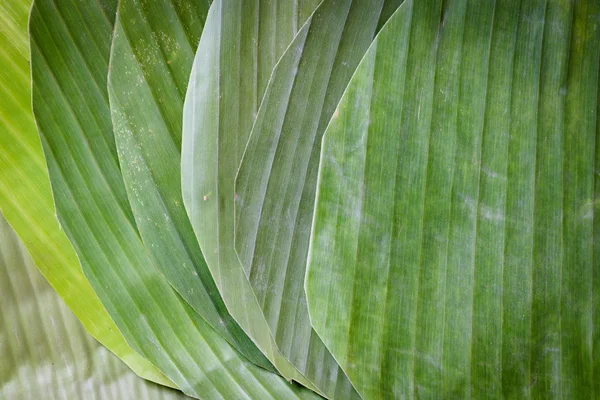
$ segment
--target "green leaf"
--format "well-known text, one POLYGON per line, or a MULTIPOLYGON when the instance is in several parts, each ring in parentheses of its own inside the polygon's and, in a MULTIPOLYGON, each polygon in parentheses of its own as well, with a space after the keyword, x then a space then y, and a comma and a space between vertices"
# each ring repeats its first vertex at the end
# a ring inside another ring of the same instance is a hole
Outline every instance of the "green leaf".
POLYGON ((2 294, 0 305, 0 336, 2 343, 0 350, 0 398, 13 400, 42 399, 69 399, 82 398, 115 399, 135 398, 147 400, 154 399, 172 400, 186 398, 181 392, 170 389, 142 380, 115 356, 91 337, 38 271, 27 251, 5 219, 0 213, 0 290, 2 294))
MULTIPOLYGON (((381 19, 384 6, 387 11, 398 2, 372 1, 337 1, 325 0, 285 53, 274 70, 260 107, 238 172, 235 189, 235 239, 237 252, 255 295, 280 350, 305 377, 326 394, 333 397, 338 385, 349 385, 338 365, 311 327, 303 287, 320 147, 320 138, 350 78, 373 38, 381 19)), ((202 193, 210 193, 211 178, 208 174, 206 183, 195 191, 194 205, 207 208, 203 201, 202 193)), ((198 148, 205 149, 204 143, 197 143, 198 148)), ((198 171, 209 171, 214 168, 206 167, 198 171)), ((225 107, 227 119, 230 107, 225 107)))
POLYGON ((119 3, 112 45, 108 81, 108 90, 116 145, 127 194, 142 240, 160 271, 192 308, 229 342, 256 364, 268 369, 274 368, 229 314, 205 262, 184 208, 181 195, 180 160, 183 102, 193 60, 208 9, 208 3, 175 2, 166 0, 150 2, 142 8, 133 0, 123 0, 119 3))
POLYGON ((3 67, 0 72, 0 167, 0 209, 23 241, 40 271, 91 335, 125 362, 141 377, 166 385, 173 385, 153 366, 129 347, 85 278, 72 245, 60 228, 56 218, 48 174, 39 138, 31 109, 31 82, 29 70, 30 53, 27 26, 31 0, 10 0, 0 3, 0 61, 3 67))
POLYGON ((182 159, 182 180, 183 198, 198 241, 217 285, 230 312, 284 377, 295 380, 316 390, 280 353, 235 253, 234 244, 233 185, 236 172, 259 105, 273 67, 294 37, 297 28, 301 27, 308 14, 305 9, 297 10, 292 2, 286 4, 260 0, 239 2, 217 0, 211 7, 195 59, 184 107, 182 159))
POLYGON ((316 396, 249 362, 233 348, 174 291, 157 269, 141 239, 129 204, 118 161, 106 88, 110 47, 116 8, 116 1, 102 1, 80 5, 68 0, 35 2, 31 15, 33 109, 42 140, 59 219, 79 256, 87 278, 130 345, 165 373, 184 393, 206 399, 229 398, 310 398, 316 396))
POLYGON ((592 1, 436 1, 406 2, 381 32, 360 65, 327 129, 324 139, 306 283, 310 315, 314 327, 364 398, 597 398, 600 393, 600 328, 600 283, 596 212, 599 203, 598 92, 600 45, 600 4, 592 1))

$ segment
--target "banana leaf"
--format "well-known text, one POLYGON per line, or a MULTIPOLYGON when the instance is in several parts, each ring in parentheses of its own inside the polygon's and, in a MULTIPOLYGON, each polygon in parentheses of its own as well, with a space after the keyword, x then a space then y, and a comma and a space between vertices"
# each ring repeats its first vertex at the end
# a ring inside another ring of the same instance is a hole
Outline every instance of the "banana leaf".
MULTIPOLYGON (((399 2, 373 1, 340 1, 325 0, 286 51, 272 73, 247 144, 235 183, 235 246, 245 272, 280 350, 305 376, 328 396, 346 398, 349 394, 335 396, 339 378, 346 379, 335 361, 311 326, 303 289, 321 136, 351 76, 382 22, 399 2)), ((202 194, 214 192, 210 186, 214 180, 209 173, 215 168, 206 166, 197 170, 204 174, 194 192, 193 206, 200 210, 210 208, 202 194)), ((196 144, 204 156, 215 153, 201 142, 196 144)), ((219 141, 219 159, 231 160, 231 154, 222 153, 219 141)), ((229 118, 230 107, 225 107, 225 119, 229 118)), ((197 103, 203 105, 201 97, 197 103)))
POLYGON ((0 208, 23 242, 40 271, 91 335, 120 358, 141 377, 166 385, 174 385, 153 366, 129 347, 83 274, 73 247, 60 227, 56 218, 48 174, 39 138, 31 109, 31 82, 29 68, 30 57, 28 31, 28 18, 31 5, 31 0, 8 0, 0 3, 0 99, 0 187, 0 208))
POLYGON ((0 290, 2 297, 0 304, 0 376, 0 398, 14 400, 44 399, 52 400, 93 398, 98 399, 119 399, 134 398, 146 400, 173 400, 186 398, 182 393, 141 379, 116 357, 89 335, 77 319, 36 268, 26 249, 7 222, 0 213, 0 290))
MULTIPOLYGON (((340 396, 347 398, 352 387, 342 374, 338 377, 338 366, 330 356, 324 360, 324 346, 314 349, 318 359, 309 377, 303 365, 296 365, 300 370, 295 369, 282 355, 236 255, 234 245, 234 186, 235 173, 239 164, 259 106, 273 68, 300 28, 300 36, 305 37, 310 25, 301 26, 310 17, 308 3, 299 12, 293 2, 247 1, 241 2, 217 0, 212 6, 196 55, 184 107, 182 162, 182 183, 184 203, 209 267, 232 315, 285 377, 299 382, 329 396, 337 389, 340 396), (331 380, 328 387, 315 379, 316 372, 323 381, 331 380)), ((315 0, 313 9, 319 4, 315 0)))
POLYGON ((600 40, 600 4, 596 1, 426 1, 405 2, 382 30, 358 68, 324 135, 306 282, 306 289, 312 323, 364 399, 395 398, 598 398, 600 394, 600 266, 597 251, 599 178, 598 107, 600 40))
POLYGON ((251 361, 267 369, 274 368, 229 314, 205 262, 184 208, 181 196, 180 161, 183 102, 194 56, 209 6, 208 2, 179 2, 162 0, 149 3, 142 9, 134 0, 120 0, 118 7, 109 65, 108 90, 115 140, 125 186, 133 214, 143 242, 158 269, 193 309, 209 323, 212 327, 251 361))
POLYGON ((84 273, 131 347, 152 362, 186 394, 203 399, 232 398, 315 398, 313 393, 298 386, 290 384, 280 377, 252 364, 232 347, 174 291, 157 268, 142 241, 129 204, 120 168, 112 127, 108 96, 106 89, 109 57, 117 3, 109 0, 83 4, 69 0, 41 0, 34 3, 30 22, 32 61, 33 110, 41 137, 59 220, 80 258, 84 273))

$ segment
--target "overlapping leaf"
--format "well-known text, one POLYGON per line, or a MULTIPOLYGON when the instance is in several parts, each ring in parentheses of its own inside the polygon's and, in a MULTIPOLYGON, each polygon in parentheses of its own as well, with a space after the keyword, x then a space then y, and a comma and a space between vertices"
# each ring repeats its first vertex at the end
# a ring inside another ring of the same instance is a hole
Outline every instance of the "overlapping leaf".
POLYGON ((198 49, 185 101, 182 158, 182 181, 183 197, 191 222, 212 274, 230 312, 285 378, 296 380, 318 391, 280 353, 235 253, 234 246, 233 184, 236 172, 259 105, 273 67, 309 14, 309 3, 304 4, 304 9, 298 11, 296 2, 245 1, 241 2, 218 0, 212 5, 198 49))
POLYGON ((167 385, 172 385, 155 367, 138 355, 128 346, 84 276, 73 247, 59 227, 56 217, 48 175, 40 142, 31 109, 31 84, 29 66, 28 18, 31 0, 9 0, 0 4, 0 97, 0 187, 0 207, 5 217, 15 229, 36 262, 37 267, 82 323, 88 332, 124 361, 139 375, 147 379, 167 385))
MULTIPOLYGON (((320 147, 320 138, 353 72, 372 40, 381 21, 398 2, 372 1, 337 1, 325 0, 287 50, 274 70, 260 106, 239 170, 235 186, 236 248, 243 267, 280 350, 305 376, 325 393, 331 396, 335 394, 338 376, 346 379, 320 339, 311 328, 303 287, 320 147)), ((201 195, 210 192, 211 177, 207 174, 204 186, 195 193, 195 206, 207 208, 201 195)), ((197 143, 198 148, 207 148, 203 143, 197 143)))
POLYGON ((597 254, 598 165, 597 126, 600 42, 600 5, 593 1, 429 1, 405 3, 369 49, 332 119, 324 139, 306 285, 312 324, 364 398, 595 398, 599 396, 600 266, 597 254))
MULTIPOLYGON (((382 27, 401 1, 336 0, 289 2, 220 0, 214 4, 197 53, 186 98, 182 140, 182 102, 208 3, 121 0, 116 21, 117 0, 101 0, 82 6, 73 0, 39 0, 32 11, 33 99, 47 164, 43 160, 31 116, 25 28, 26 6, 15 1, 0 5, 0 58, 9 67, 0 71, 0 91, 8 100, 0 104, 0 204, 48 278, 92 332, 143 376, 168 383, 148 359, 187 393, 202 398, 311 398, 316 396, 249 362, 273 369, 331 398, 358 397, 350 381, 364 398, 595 398, 600 396, 600 280, 595 212, 599 203, 598 99, 600 59, 600 4, 594 0, 525 0, 513 1, 437 0, 409 1, 382 27), (68 237, 72 240, 85 273, 116 324, 111 319, 81 273, 68 237), (48 183, 48 168, 59 218, 67 235, 57 225, 48 183), (178 176, 181 145, 183 177, 178 176), (367 51, 377 30, 383 31, 367 51)), ((22 384, 31 373, 41 386, 59 377, 30 346, 35 339, 56 337, 56 320, 25 330, 8 302, 3 302, 4 359, 29 358, 43 363, 40 368, 5 369, 2 362, 0 394, 30 397, 39 386, 22 384)), ((17 260, 14 239, 0 220, 2 273, 17 260)), ((29 289, 21 270, 0 280, 10 301, 29 289)), ((51 396, 85 396, 87 387, 60 385, 44 394, 51 396)), ((63 364, 83 343, 76 334, 61 352, 63 364)), ((69 378, 82 379, 82 369, 66 369, 69 378)), ((28 310, 36 312, 54 305, 50 300, 28 310)))
POLYGON ((208 10, 208 1, 199 3, 164 1, 149 2, 143 7, 131 0, 123 0, 119 3, 111 52, 108 88, 116 145, 126 190, 140 235, 155 264, 181 296, 220 334, 253 362, 270 370, 272 366, 229 314, 207 267, 184 208, 181 196, 180 161, 183 103, 194 55, 208 10))
POLYGON ((134 398, 148 400, 180 400, 185 397, 181 392, 154 384, 141 379, 116 357, 90 336, 38 271, 27 251, 0 213, 0 290, 2 297, 0 304, 0 361, 0 398, 14 400, 44 399, 53 400, 84 398, 117 399, 134 398))
POLYGON ((311 392, 289 384, 278 376, 250 363, 233 348, 174 291, 156 268, 140 237, 127 197, 119 165, 111 123, 106 85, 109 51, 117 2, 103 1, 79 7, 68 0, 55 1, 42 0, 35 3, 31 16, 33 107, 47 161, 59 219, 77 251, 87 278, 130 345, 155 365, 186 393, 201 398, 309 398, 314 396, 311 392))

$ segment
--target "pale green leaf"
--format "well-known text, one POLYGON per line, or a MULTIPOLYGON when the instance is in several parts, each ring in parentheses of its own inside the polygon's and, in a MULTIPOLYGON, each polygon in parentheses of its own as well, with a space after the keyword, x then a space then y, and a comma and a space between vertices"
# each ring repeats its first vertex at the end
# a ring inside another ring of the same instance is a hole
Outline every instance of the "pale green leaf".
POLYGON ((36 399, 55 400, 91 398, 96 399, 106 399, 181 400, 186 398, 181 392, 154 384, 141 379, 97 341, 87 334, 83 327, 38 271, 27 251, 0 213, 0 291, 2 295, 0 308, 0 398, 10 400, 25 400, 36 399))
MULTIPOLYGON (((292 43, 275 67, 261 104, 238 172, 235 189, 235 237, 236 249, 253 291, 280 350, 304 376, 330 397, 334 397, 338 385, 349 384, 336 362, 311 327, 303 288, 320 148, 320 138, 350 78, 373 38, 382 18, 388 17, 390 8, 397 7, 398 2, 372 1, 339 1, 325 0, 292 43)), ((202 195, 210 190, 211 178, 208 174, 206 184, 195 192, 194 205, 207 208, 202 195)), ((225 119, 230 118, 229 107, 225 107, 225 119)), ((198 143, 197 147, 205 151, 206 145, 198 143)), ((227 161, 231 156, 218 154, 227 161)), ((196 169, 203 172, 215 168, 196 169)))
POLYGON ((172 385, 158 370, 129 347, 109 316, 84 275, 72 245, 60 228, 56 218, 48 174, 39 138, 31 109, 31 84, 29 66, 28 18, 31 0, 9 0, 0 2, 0 99, 0 188, 0 208, 28 249, 40 271, 69 307, 90 334, 124 361, 141 377, 167 385, 172 385))
POLYGON ((380 34, 361 63, 329 125, 324 138, 306 284, 312 324, 364 398, 490 398, 591 399, 600 396, 600 280, 597 233, 600 226, 594 215, 598 208, 600 148, 596 147, 600 48, 600 4, 596 1, 514 1, 426 0, 405 3, 380 34))
POLYGON ((108 90, 116 145, 126 190, 141 238, 159 270, 184 299, 221 335, 254 363, 268 369, 273 368, 258 349, 229 314, 205 262, 184 208, 181 195, 180 160, 183 102, 195 52, 208 10, 208 2, 194 3, 162 0, 148 3, 142 8, 134 0, 123 0, 119 2, 112 45, 108 81, 108 90))
POLYGON ((248 1, 239 2, 224 0, 216 0, 211 8, 196 55, 184 106, 182 158, 182 180, 183 198, 193 227, 210 270, 230 312, 248 334, 284 377, 298 381, 316 390, 280 353, 237 257, 234 248, 233 184, 236 172, 259 105, 273 67, 307 17, 308 12, 295 10, 298 4, 294 2, 248 1))
POLYGON ((118 161, 106 88, 110 47, 117 2, 105 0, 83 5, 72 0, 41 0, 34 3, 30 25, 32 48, 33 108, 42 140, 59 219, 79 256, 85 274, 130 346, 150 361, 186 393, 203 399, 236 398, 314 398, 312 392, 290 384, 278 376, 252 364, 232 347, 173 290, 158 270, 141 240, 128 200, 118 161))

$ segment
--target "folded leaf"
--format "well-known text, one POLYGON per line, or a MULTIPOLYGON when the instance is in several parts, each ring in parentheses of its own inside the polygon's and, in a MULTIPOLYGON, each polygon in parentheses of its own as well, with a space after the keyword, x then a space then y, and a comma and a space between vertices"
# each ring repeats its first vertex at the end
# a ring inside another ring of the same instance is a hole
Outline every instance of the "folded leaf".
POLYGON ((83 274, 73 247, 59 226, 55 212, 47 169, 31 108, 31 82, 29 68, 30 53, 27 26, 31 0, 8 0, 0 3, 0 62, 2 66, 0 73, 0 158, 0 208, 27 248, 41 273, 57 292, 91 335, 125 362, 141 377, 166 385, 174 385, 153 366, 129 347, 83 274))
POLYGON ((35 2, 31 15, 33 110, 40 131, 59 219, 80 258, 84 272, 113 319, 131 346, 155 365, 187 394, 205 399, 232 398, 310 398, 315 396, 309 391, 288 383, 278 376, 252 364, 232 347, 175 292, 156 268, 139 235, 127 197, 118 161, 106 88, 110 46, 117 2, 108 0, 80 5, 68 0, 35 2))
POLYGON ((0 398, 13 400, 94 398, 99 399, 119 399, 134 398, 147 400, 156 399, 182 400, 186 397, 180 392, 142 380, 115 356, 91 337, 38 271, 27 251, 0 213, 0 290, 2 294, 0 305, 0 339, 2 343, 0 350, 0 398))
MULTIPOLYGON (((397 6, 397 2, 375 1, 341 1, 325 0, 287 50, 274 70, 262 101, 238 172, 235 189, 235 235, 236 249, 253 290, 281 352, 312 382, 326 394, 333 397, 337 386, 347 381, 336 362, 311 327, 303 288, 320 148, 320 138, 353 72, 370 44, 383 17, 382 10, 397 6)), ((208 174, 207 184, 196 191, 195 205, 206 208, 202 194, 210 192, 211 179, 208 174)), ((198 143, 197 147, 206 152, 204 143, 198 143)), ((225 107, 225 118, 229 118, 229 107, 225 107)), ((206 166, 202 171, 211 171, 206 166)))
POLYGON ((180 161, 183 102, 194 55, 208 10, 208 2, 191 3, 161 0, 149 3, 143 8, 131 0, 123 0, 119 2, 112 45, 108 82, 108 90, 116 145, 126 190, 140 235, 156 266, 190 306, 229 342, 256 364, 268 369, 273 368, 268 361, 229 314, 205 262, 184 208, 181 196, 180 161))
POLYGON ((600 263, 595 251, 597 247, 598 167, 597 126, 600 42, 600 4, 592 1, 428 1, 406 2, 384 28, 363 59, 325 133, 306 281, 307 295, 312 324, 364 398, 596 398, 600 394, 599 377, 600 263))

